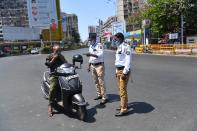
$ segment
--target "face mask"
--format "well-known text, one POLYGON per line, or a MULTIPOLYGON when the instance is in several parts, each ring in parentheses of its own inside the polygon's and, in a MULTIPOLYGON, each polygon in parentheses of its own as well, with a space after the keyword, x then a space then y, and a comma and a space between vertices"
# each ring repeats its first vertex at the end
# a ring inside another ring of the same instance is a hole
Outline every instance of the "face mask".
POLYGON ((96 42, 93 40, 88 41, 90 42, 90 45, 92 45, 96 42))
POLYGON ((117 40, 113 39, 112 42, 112 46, 116 46, 116 47, 120 45, 121 43, 117 40))

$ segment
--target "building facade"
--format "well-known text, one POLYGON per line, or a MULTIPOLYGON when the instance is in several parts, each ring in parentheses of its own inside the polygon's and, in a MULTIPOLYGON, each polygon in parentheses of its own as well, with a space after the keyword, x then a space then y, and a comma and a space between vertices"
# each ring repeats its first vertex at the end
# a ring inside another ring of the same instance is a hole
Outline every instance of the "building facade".
POLYGON ((104 22, 102 29, 102 39, 101 37, 102 42, 109 41, 110 41, 110 37, 112 36, 112 30, 113 32, 112 28, 112 24, 115 22, 117 22, 117 17, 115 16, 111 16, 113 17, 109 17, 106 21, 107 22, 104 22))
POLYGON ((88 33, 96 33, 96 26, 88 26, 88 33))
POLYGON ((68 36, 72 36, 73 31, 77 32, 78 33, 79 33, 78 24, 78 18, 76 14, 73 14, 61 13, 62 19, 62 25, 63 33, 68 36))
POLYGON ((147 0, 117 0, 117 15, 118 21, 122 22, 126 22, 125 23, 126 32, 130 31, 139 30, 137 29, 141 28, 140 24, 132 23, 134 24, 130 23, 129 25, 128 20, 129 16, 131 16, 136 13, 140 10, 143 10, 144 9, 144 5, 146 1, 147 0))
POLYGON ((0 0, 0 17, 2 21, 2 25, 7 26, 12 26, 23 27, 27 27, 29 26, 28 15, 27 4, 27 0, 0 0))
MULTIPOLYGON (((35 33, 37 37, 37 33, 41 35, 42 31, 41 30, 47 29, 48 31, 47 37, 48 36, 51 36, 52 40, 58 41, 62 40, 62 30, 60 19, 60 0, 0 0, 0 18, 2 26, 2 27, 0 25, 0 36, 0 40, 4 39, 4 35, 5 36, 5 40, 6 40, 10 41, 6 38, 12 38, 7 35, 13 36, 9 29, 12 27, 20 27, 21 29, 21 34, 28 34, 27 30, 28 31, 30 31, 29 34, 34 34, 35 32, 33 31, 39 31, 35 33), (6 32, 6 35, 3 34, 6 32), (3 26, 4 29, 2 29, 3 26)), ((38 40, 41 38, 35 37, 29 37, 26 35, 23 36, 27 36, 26 38, 18 37, 15 38, 21 38, 25 40, 29 40, 29 38, 32 38, 32 40, 38 40)), ((17 30, 19 29, 17 28, 13 28, 17 30)), ((49 40, 49 37, 48 38, 47 40, 49 40)))

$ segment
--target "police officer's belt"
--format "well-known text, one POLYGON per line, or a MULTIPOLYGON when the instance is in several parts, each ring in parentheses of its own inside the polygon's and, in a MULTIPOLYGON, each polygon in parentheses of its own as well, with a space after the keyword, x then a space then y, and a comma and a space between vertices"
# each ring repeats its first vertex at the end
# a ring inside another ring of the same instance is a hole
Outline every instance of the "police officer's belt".
POLYGON ((101 62, 97 63, 91 63, 91 65, 95 66, 104 64, 104 62, 101 62))
POLYGON ((117 70, 123 70, 124 68, 124 66, 120 66, 122 67, 116 67, 117 70))

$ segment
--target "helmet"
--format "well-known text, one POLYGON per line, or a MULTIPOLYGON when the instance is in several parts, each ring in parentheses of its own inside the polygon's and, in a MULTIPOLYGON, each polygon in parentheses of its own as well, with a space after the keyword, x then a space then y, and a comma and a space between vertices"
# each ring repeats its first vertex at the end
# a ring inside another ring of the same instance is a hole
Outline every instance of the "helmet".
POLYGON ((83 64, 83 57, 79 54, 77 54, 73 56, 73 65, 75 65, 75 62, 80 62, 80 64, 83 64))

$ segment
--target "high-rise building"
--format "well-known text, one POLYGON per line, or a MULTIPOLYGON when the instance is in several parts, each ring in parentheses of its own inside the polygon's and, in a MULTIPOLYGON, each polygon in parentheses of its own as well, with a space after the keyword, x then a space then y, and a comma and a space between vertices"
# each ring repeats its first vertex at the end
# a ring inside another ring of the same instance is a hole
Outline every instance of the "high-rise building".
POLYGON ((88 30, 89 36, 90 38, 92 35, 96 35, 97 39, 97 42, 101 42, 102 37, 103 33, 102 34, 103 21, 99 19, 98 21, 98 25, 92 26, 88 26, 88 30))
POLYGON ((96 26, 88 26, 88 33, 96 33, 96 26))
POLYGON ((146 0, 117 0, 117 15, 118 21, 123 22, 125 22, 126 30, 127 31, 131 31, 136 30, 140 28, 140 24, 133 24, 135 23, 131 24, 132 23, 128 24, 128 20, 129 16, 133 16, 131 15, 138 12, 138 11, 143 9, 144 7, 144 3, 145 5, 146 0))
POLYGON ((2 25, 7 26, 13 26, 24 27, 28 27, 29 25, 28 17, 27 4, 27 0, 0 0, 0 18, 2 21, 2 25))
MULTIPOLYGON (((2 31, 3 38, 5 41, 4 37, 7 38, 11 38, 9 37, 5 37, 10 35, 11 37, 10 27, 13 27, 13 30, 18 30, 19 28, 17 27, 21 27, 21 31, 25 31, 20 34, 30 31, 29 34, 34 33, 35 29, 37 34, 41 34, 42 32, 41 30, 48 30, 47 33, 46 32, 47 39, 45 40, 49 40, 49 36, 51 36, 52 40, 61 40, 62 38, 62 34, 60 20, 60 9, 59 4, 60 0, 0 0, 0 19, 2 22, 2 27, 0 27, 0 32, 2 31), (50 28, 52 30, 50 34, 49 32, 50 28), (40 30, 36 30, 39 28, 40 30)), ((24 40, 26 40, 25 37, 24 40)))
POLYGON ((104 22, 102 29, 102 39, 101 37, 103 43, 105 41, 110 41, 110 37, 112 36, 112 30, 113 32, 112 28, 112 24, 115 22, 117 22, 117 17, 116 16, 112 16, 110 17, 105 21, 107 22, 104 22))
POLYGON ((78 24, 78 18, 76 14, 73 14, 61 13, 62 19, 62 23, 63 33, 67 35, 67 36, 71 36, 73 32, 74 31, 78 33, 79 33, 78 24))

